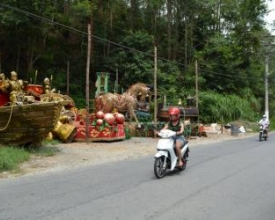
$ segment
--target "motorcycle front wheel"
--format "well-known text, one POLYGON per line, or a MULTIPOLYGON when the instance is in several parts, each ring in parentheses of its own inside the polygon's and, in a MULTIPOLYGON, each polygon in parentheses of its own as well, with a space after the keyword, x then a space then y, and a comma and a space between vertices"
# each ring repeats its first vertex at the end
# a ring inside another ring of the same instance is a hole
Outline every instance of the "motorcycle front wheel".
POLYGON ((164 165, 165 158, 163 157, 158 157, 160 158, 155 158, 154 169, 155 176, 158 178, 161 178, 165 176, 167 172, 167 165, 164 165))
POLYGON ((261 132, 259 134, 259 141, 262 141, 263 136, 261 132))

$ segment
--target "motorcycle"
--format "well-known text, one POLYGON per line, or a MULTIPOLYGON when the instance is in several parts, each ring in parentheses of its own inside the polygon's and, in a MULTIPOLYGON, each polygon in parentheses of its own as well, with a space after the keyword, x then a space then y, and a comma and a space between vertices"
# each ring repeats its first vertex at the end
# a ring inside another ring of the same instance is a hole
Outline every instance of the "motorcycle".
POLYGON ((175 142, 173 138, 176 134, 177 133, 173 131, 168 129, 164 129, 157 133, 160 138, 157 144, 157 153, 155 154, 154 171, 155 175, 157 178, 161 178, 165 176, 168 172, 177 169, 181 171, 185 169, 187 165, 187 159, 189 156, 189 152, 188 141, 185 141, 182 148, 181 147, 182 158, 179 158, 183 161, 183 166, 181 167, 176 166, 178 161, 178 158, 176 154, 175 147, 175 142))
POLYGON ((267 128, 263 128, 265 127, 262 125, 260 125, 259 130, 259 141, 265 140, 266 142, 267 138, 267 128))

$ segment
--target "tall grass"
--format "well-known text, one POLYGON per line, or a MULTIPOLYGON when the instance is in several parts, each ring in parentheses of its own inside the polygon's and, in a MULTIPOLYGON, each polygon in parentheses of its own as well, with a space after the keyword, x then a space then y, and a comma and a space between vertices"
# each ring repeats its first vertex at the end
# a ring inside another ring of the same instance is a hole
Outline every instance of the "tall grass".
POLYGON ((18 168, 18 164, 19 164, 30 159, 30 153, 21 148, 11 147, 0 147, 0 171, 13 170, 17 168, 18 168))
POLYGON ((38 147, 34 147, 30 146, 26 147, 8 146, 0 146, 0 172, 5 171, 16 170, 22 162, 28 161, 29 160, 31 155, 41 156, 46 157, 53 156, 60 151, 57 147, 53 146, 58 144, 61 142, 57 141, 53 140, 54 141, 44 141, 42 142, 42 146, 38 147))

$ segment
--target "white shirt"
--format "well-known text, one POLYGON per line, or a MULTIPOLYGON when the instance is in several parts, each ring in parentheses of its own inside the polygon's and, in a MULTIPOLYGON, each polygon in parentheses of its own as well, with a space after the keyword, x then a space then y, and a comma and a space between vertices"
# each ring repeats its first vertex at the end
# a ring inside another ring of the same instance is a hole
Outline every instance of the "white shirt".
POLYGON ((264 118, 260 120, 259 123, 261 125, 265 128, 264 129, 269 126, 269 120, 266 118, 264 118))

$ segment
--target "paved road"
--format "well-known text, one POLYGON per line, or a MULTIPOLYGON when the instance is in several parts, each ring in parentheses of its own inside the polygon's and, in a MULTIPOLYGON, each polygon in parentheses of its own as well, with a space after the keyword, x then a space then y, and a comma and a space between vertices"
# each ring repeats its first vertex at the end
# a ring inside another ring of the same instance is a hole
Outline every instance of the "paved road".
POLYGON ((72 219, 83 220, 89 219, 102 220, 134 220, 153 219, 164 220, 168 219, 209 220, 268 220, 275 220, 275 148, 274 144, 275 134, 273 133, 267 142, 260 142, 254 137, 246 139, 241 139, 191 148, 190 159, 187 169, 182 172, 175 172, 158 181, 153 175, 153 155, 139 159, 75 169, 70 171, 54 172, 0 180, 0 219, 44 220, 68 220, 72 219))

